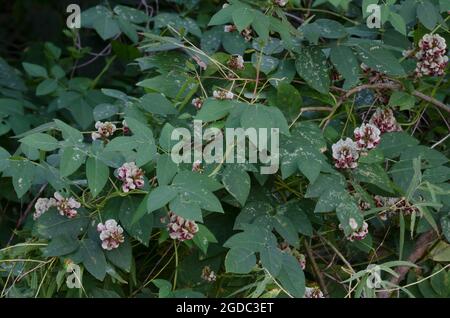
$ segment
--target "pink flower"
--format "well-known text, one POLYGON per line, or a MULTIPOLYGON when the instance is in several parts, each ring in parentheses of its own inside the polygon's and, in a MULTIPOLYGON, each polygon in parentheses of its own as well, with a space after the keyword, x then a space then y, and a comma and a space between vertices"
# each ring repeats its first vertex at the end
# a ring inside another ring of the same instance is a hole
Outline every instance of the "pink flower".
POLYGON ((305 293, 304 298, 324 298, 323 292, 321 291, 319 287, 305 287, 305 293))
POLYGON ((379 129, 381 133, 390 132, 401 131, 401 128, 393 114, 392 110, 388 108, 383 109, 379 108, 378 107, 372 116, 369 121, 370 124, 375 126, 379 129))
POLYGON ((124 134, 128 134, 130 131, 130 130, 126 122, 126 120, 123 120, 122 122, 122 126, 123 132, 124 134))
POLYGON ((97 230, 100 234, 99 235, 100 239, 102 242, 102 248, 106 250, 111 250, 119 247, 120 243, 124 242, 123 228, 119 225, 117 223, 114 219, 108 219, 104 224, 100 222, 97 226, 97 230))
POLYGON ((279 5, 277 6, 284 7, 288 2, 288 0, 273 0, 274 4, 279 5))
POLYGON ((235 25, 225 25, 224 28, 224 32, 228 33, 236 31, 237 29, 235 25))
POLYGON ((242 56, 237 54, 232 56, 231 57, 227 64, 231 69, 236 70, 243 70, 244 68, 244 60, 242 56))
POLYGON ((193 172, 197 172, 202 173, 203 171, 203 169, 201 167, 201 162, 202 161, 198 160, 194 162, 192 166, 192 170, 193 172))
POLYGON ((202 270, 201 278, 206 281, 208 282, 212 282, 216 281, 216 277, 217 279, 215 272, 211 270, 209 266, 205 266, 202 270))
POLYGON ((191 103, 192 103, 192 104, 197 110, 201 109, 202 105, 203 105, 203 101, 202 99, 197 97, 198 98, 194 98, 191 103))
MULTIPOLYGON (((353 219, 350 219, 350 227, 354 230, 348 237, 347 235, 347 240, 351 241, 352 242, 356 240, 358 240, 356 241, 362 240, 367 236, 368 232, 368 223, 364 221, 362 225, 358 231, 356 227, 355 227, 352 221, 351 220, 353 219)), ((342 229, 343 229, 342 225, 340 223, 339 228, 342 229)), ((356 223, 356 222, 357 221, 353 222, 356 223)))
POLYGON ((232 92, 221 89, 222 90, 214 90, 213 92, 213 96, 215 99, 222 100, 230 100, 234 98, 234 94, 232 92))
POLYGON ((117 171, 117 178, 123 182, 122 189, 125 192, 129 192, 130 190, 139 189, 144 187, 144 171, 138 167, 136 165, 134 162, 129 162, 123 164, 117 171))
POLYGON ((197 64, 202 70, 206 70, 207 68, 207 64, 203 61, 202 61, 198 56, 194 55, 192 56, 194 60, 197 64))
POLYGON ((55 192, 54 194, 55 202, 56 200, 55 205, 60 215, 66 216, 69 218, 74 218, 77 214, 77 209, 81 207, 81 204, 72 197, 66 198, 62 196, 59 192, 55 192))
POLYGON ((380 140, 380 136, 381 132, 377 127, 371 124, 363 124, 354 130, 354 135, 357 146, 359 150, 369 150, 375 148, 379 144, 380 140))
POLYGON ((379 212, 379 217, 384 221, 393 216, 401 212, 403 215, 410 215, 415 212, 417 212, 417 208, 414 206, 403 197, 399 198, 400 197, 384 197, 377 195, 374 198, 375 204, 377 208, 385 208, 385 211, 379 212))
POLYGON ((332 155, 335 160, 335 166, 338 168, 357 168, 357 160, 359 156, 357 145, 354 141, 349 138, 344 139, 346 140, 341 139, 336 143, 332 145, 332 155))
POLYGON ((115 125, 113 123, 109 122, 104 122, 97 121, 95 125, 96 130, 98 131, 92 133, 91 136, 93 140, 102 139, 106 139, 114 134, 114 133, 117 129, 115 125))
POLYGON ((242 30, 241 35, 244 39, 247 42, 251 41, 253 37, 253 32, 251 28, 245 28, 247 29, 242 30))
POLYGON ((185 219, 182 217, 178 216, 170 210, 169 215, 169 221, 167 227, 169 234, 170 238, 179 240, 180 241, 191 240, 198 231, 198 225, 193 221, 185 219))
POLYGON ((35 220, 40 217, 40 216, 46 212, 52 207, 56 206, 56 200, 53 198, 40 198, 36 201, 35 206, 35 212, 33 215, 33 219, 35 220))
POLYGON ((418 61, 416 67, 415 72, 417 76, 440 76, 444 75, 444 71, 448 63, 448 56, 446 56, 446 42, 444 38, 437 34, 425 34, 419 42, 419 50, 415 56, 418 61))

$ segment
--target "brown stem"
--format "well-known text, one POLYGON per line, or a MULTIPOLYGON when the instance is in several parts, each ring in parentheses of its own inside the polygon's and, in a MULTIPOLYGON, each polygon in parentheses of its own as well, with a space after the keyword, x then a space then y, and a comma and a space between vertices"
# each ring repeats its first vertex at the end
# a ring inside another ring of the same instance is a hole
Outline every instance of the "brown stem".
POLYGON ((322 274, 315 260, 314 256, 307 240, 305 240, 304 243, 307 254, 310 262, 313 268, 313 270, 323 293, 328 296, 328 291, 322 274))
POLYGON ((8 247, 11 243, 15 235, 15 232, 22 224, 33 207, 35 203, 40 196, 48 185, 46 182, 40 189, 39 191, 34 198, 28 205, 26 209, 21 215, 18 220, 16 224, 15 229, 11 235, 11 236, 7 244, 8 247))
MULTIPOLYGON (((437 238, 437 233, 433 230, 429 230, 431 231, 426 232, 419 237, 416 243, 415 247, 413 251, 409 256, 407 260, 408 261, 415 264, 419 260, 424 256, 427 250, 433 241, 437 238)), ((398 272, 398 277, 393 277, 390 281, 391 284, 397 285, 404 279, 410 268, 411 267, 405 266, 400 266, 395 270, 397 274, 398 272)), ((389 298, 391 294, 391 291, 383 291, 378 294, 378 298, 389 298)))
MULTIPOLYGON (((323 121, 324 125, 323 126, 323 130, 328 125, 332 117, 336 111, 343 103, 346 100, 351 96, 365 89, 380 89, 399 90, 403 89, 402 85, 398 83, 379 83, 377 84, 366 84, 355 87, 347 91, 345 94, 341 96, 333 110, 323 121)), ((430 103, 438 108, 450 113, 450 107, 446 105, 438 100, 430 96, 426 95, 421 92, 414 90, 411 94, 415 96, 430 103)))

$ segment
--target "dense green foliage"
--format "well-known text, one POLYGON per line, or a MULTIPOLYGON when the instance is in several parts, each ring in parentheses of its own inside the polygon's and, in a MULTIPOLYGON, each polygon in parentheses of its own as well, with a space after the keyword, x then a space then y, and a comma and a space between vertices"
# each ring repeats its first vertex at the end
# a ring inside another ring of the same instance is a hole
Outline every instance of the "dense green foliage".
POLYGON ((229 0, 227 5, 218 0, 115 1, 88 1, 81 5, 81 29, 66 28, 66 2, 24 1, 1 3, 0 82, 0 297, 309 297, 322 293, 327 297, 450 297, 450 115, 450 86, 444 38, 450 43, 449 0, 387 1, 380 3, 381 29, 366 27, 367 7, 377 0, 317 0, 311 1, 229 0), (193 131, 193 119, 202 120, 205 128, 278 128, 280 132, 280 168, 275 174, 261 174, 261 165, 246 160, 242 163, 173 163, 171 132, 180 126, 193 131), (65 279, 78 264, 81 288, 70 288, 65 279), (429 54, 427 44, 437 49, 429 54))

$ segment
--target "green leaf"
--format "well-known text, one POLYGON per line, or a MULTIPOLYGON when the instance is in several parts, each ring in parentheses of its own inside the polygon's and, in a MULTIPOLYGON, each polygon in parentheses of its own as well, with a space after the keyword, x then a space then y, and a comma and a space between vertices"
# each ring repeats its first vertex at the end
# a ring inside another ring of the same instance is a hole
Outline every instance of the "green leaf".
POLYGON ((10 172, 12 176, 12 180, 14 189, 17 194, 17 197, 20 198, 29 190, 31 186, 35 176, 36 170, 34 166, 30 161, 26 160, 10 160, 10 172))
POLYGON ((232 20, 232 14, 235 8, 235 7, 230 5, 223 8, 221 9, 212 16, 211 19, 208 24, 209 26, 226 24, 232 20))
POLYGON ((66 177, 71 175, 73 173, 85 162, 86 154, 79 149, 71 146, 67 147, 64 147, 62 150, 60 164, 60 172, 62 177, 66 177))
POLYGON ((40 83, 36 88, 36 95, 39 96, 47 95, 53 92, 57 89, 58 85, 57 84, 57 80, 55 79, 46 79, 40 83))
POLYGON ((378 164, 368 164, 360 163, 357 168, 352 171, 354 178, 359 181, 362 182, 373 184, 384 190, 388 192, 393 193, 394 191, 392 187, 392 183, 384 169, 378 164))
POLYGON ((147 111, 151 113, 162 115, 167 115, 176 114, 178 112, 171 102, 160 93, 151 93, 143 96, 140 100, 140 105, 147 111))
POLYGON ((96 158, 91 157, 87 159, 86 166, 86 174, 88 182, 89 189, 91 190, 92 197, 95 198, 102 190, 106 184, 108 180, 109 174, 109 168, 102 162, 96 158))
POLYGON ((57 119, 54 120, 54 121, 57 127, 61 130, 63 138, 67 141, 67 140, 73 143, 74 144, 81 144, 83 141, 83 135, 81 132, 67 124, 57 119))
POLYGON ((27 74, 33 77, 38 77, 47 78, 48 76, 47 70, 43 67, 39 65, 35 64, 27 63, 25 61, 22 65, 27 74))
POLYGON ((93 24, 93 27, 97 32, 102 39, 105 40, 111 39, 121 32, 118 24, 116 19, 108 15, 103 15, 99 17, 98 17, 93 24))
POLYGON ((298 73, 307 83, 310 86, 321 93, 328 94, 330 84, 329 71, 325 56, 320 48, 316 47, 301 47, 298 57, 296 61, 296 69, 298 73))
POLYGON ((240 204, 244 206, 250 191, 251 182, 250 177, 247 172, 243 170, 243 169, 236 165, 227 165, 222 175, 222 181, 225 187, 230 194, 237 199, 240 204))
POLYGON ((120 136, 113 139, 106 145, 105 150, 107 152, 111 151, 128 152, 132 150, 137 148, 139 146, 139 142, 133 137, 124 136, 120 136))
POLYGON ((245 248, 231 248, 228 252, 225 258, 225 268, 227 272, 231 273, 246 274, 250 272, 254 268, 256 264, 256 257, 253 251, 245 248))
POLYGON ((255 15, 254 14, 252 9, 248 7, 237 6, 233 6, 236 7, 232 13, 232 17, 233 21, 237 28, 239 32, 241 32, 250 25, 253 21, 255 15))
POLYGON ((353 50, 348 47, 342 46, 336 46, 331 49, 330 58, 333 64, 337 70, 346 80, 344 86, 347 89, 352 87, 356 85, 359 81, 359 77, 360 67, 358 62, 354 54, 353 50))
POLYGON ((157 160, 156 173, 157 178, 159 186, 164 185, 166 185, 170 183, 177 172, 178 168, 177 164, 175 164, 170 156, 166 154, 161 154, 157 160))
POLYGON ((102 281, 105 277, 106 273, 106 265, 107 265, 104 253, 99 244, 90 239, 83 239, 80 244, 79 252, 83 260, 83 264, 89 273, 93 275, 97 279, 102 281))
POLYGON ((182 193, 184 194, 176 196, 169 204, 169 209, 177 215, 189 220, 198 221, 203 222, 202 212, 199 206, 197 201, 191 196, 187 193, 182 193))
POLYGON ((178 193, 173 187, 164 185, 161 185, 150 192, 147 202, 147 212, 149 213, 163 207, 171 201, 176 197, 178 193))
POLYGON ((395 29, 400 33, 404 35, 407 35, 406 25, 405 21, 401 15, 391 11, 389 15, 389 20, 395 29))
POLYGON ((279 280, 284 289, 292 296, 298 298, 303 298, 305 291, 305 279, 304 274, 300 267, 298 262, 294 256, 284 253, 283 254, 282 266, 279 273, 276 278, 279 280))
POLYGON ((260 252, 260 259, 263 267, 267 269, 271 275, 275 277, 280 273, 282 266, 283 256, 283 252, 276 246, 265 246, 260 252))
POLYGON ((378 44, 374 45, 366 44, 360 44, 355 47, 357 48, 359 59, 365 64, 371 68, 379 72, 394 76, 406 76, 405 71, 395 56, 393 55, 387 50, 383 48, 378 44))
POLYGON ((390 133, 385 133, 381 139, 381 141, 378 147, 383 153, 385 157, 390 158, 394 158, 399 156, 406 149, 418 145, 419 141, 405 132, 394 132, 390 133))
POLYGON ((142 11, 126 6, 118 5, 114 7, 113 11, 119 16, 123 19, 132 23, 134 23, 138 24, 143 23, 147 21, 149 17, 142 11))
POLYGON ((321 37, 332 39, 338 39, 347 36, 347 32, 343 25, 336 21, 328 19, 319 19, 314 22, 318 25, 318 29, 321 37))
POLYGON ((196 246, 199 247, 202 252, 206 255, 209 244, 210 243, 217 243, 217 240, 212 232, 205 226, 201 224, 197 224, 199 229, 195 236, 194 235, 193 241, 196 246))
POLYGON ((255 104, 255 105, 247 107, 242 114, 240 121, 242 128, 247 129, 255 129, 264 128, 268 129, 273 128, 278 128, 280 133, 287 135, 289 135, 289 128, 286 119, 283 114, 278 108, 274 107, 270 107, 260 104, 255 104))
POLYGON ((111 104, 105 103, 103 103, 96 106, 93 111, 93 115, 95 120, 98 121, 106 119, 111 117, 115 115, 119 110, 118 106, 111 104))
POLYGON ((105 251, 106 258, 113 264, 127 272, 130 272, 132 260, 132 250, 131 245, 129 241, 129 238, 125 236, 124 242, 122 243, 116 248, 109 251, 105 251))
POLYGON ((7 168, 9 164, 8 158, 9 160, 10 156, 9 152, 4 149, 5 148, 0 147, 0 172, 1 172, 7 168))
POLYGON ((195 117, 195 119, 200 120, 207 122, 215 121, 227 116, 233 107, 234 102, 230 101, 222 101, 210 98, 207 98, 204 102, 200 110, 195 117))
POLYGON ((444 235, 448 242, 450 242, 450 216, 445 216, 447 217, 442 217, 440 221, 443 235, 444 235))
POLYGON ((427 1, 421 1, 417 7, 417 16, 419 20, 427 29, 432 30, 433 30, 436 25, 438 21, 438 13, 435 7, 431 2, 427 1))
POLYGON ((50 257, 66 255, 73 252, 77 250, 79 246, 79 240, 75 237, 63 234, 53 238, 47 246, 43 250, 43 256, 50 257))
POLYGON ((415 97, 407 93, 399 91, 396 91, 392 93, 392 94, 389 101, 389 106, 394 107, 400 107, 400 110, 408 110, 414 107, 415 103, 415 97))
POLYGON ((148 194, 142 198, 139 196, 128 196, 123 199, 120 205, 119 212, 119 217, 120 221, 127 233, 133 237, 146 246, 148 246, 153 227, 153 215, 145 215, 147 212, 147 208, 148 194))
POLYGON ((54 150, 59 147, 58 140, 57 140, 53 137, 47 134, 41 133, 34 133, 36 134, 29 135, 19 140, 22 143, 28 146, 38 149, 46 151, 50 151, 54 150))
POLYGON ((77 217, 70 219, 64 216, 59 215, 59 214, 55 208, 51 208, 51 209, 38 218, 36 221, 34 230, 35 230, 37 234, 45 238, 50 239, 63 235, 66 235, 74 238, 87 229, 89 221, 89 217, 84 214, 80 209, 77 217))
POLYGON ((153 135, 152 130, 142 123, 135 119, 130 117, 126 117, 125 119, 129 127, 133 134, 133 137, 135 137, 136 141, 139 145, 136 150, 137 150, 137 154, 136 163, 139 167, 151 161, 155 157, 156 153, 156 147, 153 135))

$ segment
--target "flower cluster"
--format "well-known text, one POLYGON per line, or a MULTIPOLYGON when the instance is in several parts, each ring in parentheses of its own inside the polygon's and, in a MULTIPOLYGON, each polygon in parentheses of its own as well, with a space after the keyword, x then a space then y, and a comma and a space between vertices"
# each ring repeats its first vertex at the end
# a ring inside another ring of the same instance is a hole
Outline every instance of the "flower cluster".
POLYGON ((168 228, 170 238, 175 239, 180 241, 191 240, 198 231, 198 226, 194 221, 185 219, 181 217, 170 211, 168 217, 169 215, 169 221, 167 225, 167 230, 168 228))
POLYGON ((380 133, 390 132, 401 131, 401 127, 400 126, 397 122, 392 110, 390 108, 386 108, 382 109, 378 107, 371 117, 369 121, 370 124, 376 126, 380 131, 380 133))
POLYGON ((222 100, 230 100, 234 98, 234 94, 231 92, 226 90, 220 89, 222 90, 214 90, 213 92, 213 96, 215 99, 222 100))
POLYGON ((202 270, 201 278, 206 281, 208 282, 212 282, 216 281, 217 278, 215 272, 212 270, 211 270, 209 266, 205 266, 202 270))
POLYGON ((33 215, 34 220, 35 220, 40 217, 40 216, 46 212, 52 207, 56 206, 56 200, 53 198, 39 198, 36 202, 34 208, 35 206, 35 211, 33 215))
POLYGON ((237 54, 238 55, 232 55, 227 63, 227 64, 231 69, 236 70, 243 70, 244 68, 244 60, 242 56, 237 54))
POLYGON ((332 155, 335 161, 335 168, 357 168, 357 159, 359 158, 359 154, 357 145, 351 138, 346 138, 345 140, 341 139, 336 143, 332 145, 332 155))
POLYGON ((112 136, 117 129, 115 125, 116 124, 114 124, 110 122, 102 122, 98 121, 94 124, 97 131, 91 133, 92 140, 102 139, 105 140, 112 136))
POLYGON ((379 144, 380 140, 380 136, 381 132, 377 127, 371 124, 363 124, 354 130, 354 135, 358 150, 369 150, 375 148, 379 144))
POLYGON ((197 97, 198 98, 194 98, 191 103, 192 103, 192 104, 197 110, 201 109, 201 108, 203 105, 203 100, 201 98, 197 97))
POLYGON ((69 218, 74 218, 77 214, 77 209, 81 207, 81 204, 72 197, 66 198, 62 196, 59 192, 55 192, 54 194, 55 202, 56 200, 55 205, 60 215, 64 215, 68 217, 69 218))
POLYGON ((288 2, 288 0, 273 0, 273 3, 281 7, 284 7, 288 2))
POLYGON ((354 130, 354 134, 355 142, 351 138, 341 139, 332 146, 332 155, 335 162, 335 167, 341 169, 356 168, 358 164, 356 164, 361 152, 363 156, 368 150, 374 149, 380 142, 382 133, 387 132, 400 131, 401 129, 394 116, 392 110, 387 108, 385 109, 378 108, 369 120, 369 123, 364 123, 359 127, 354 130))
POLYGON ((448 63, 448 56, 446 56, 446 42, 444 38, 437 34, 425 34, 419 42, 419 49, 415 56, 418 61, 416 67, 415 72, 417 76, 440 76, 444 75, 444 71, 448 63))
POLYGON ((72 197, 66 198, 62 196, 59 192, 55 192, 53 198, 40 198, 36 201, 35 206, 35 212, 32 217, 36 220, 38 218, 52 207, 56 207, 60 215, 66 216, 69 218, 74 218, 77 214, 77 209, 81 208, 81 204, 72 197))
POLYGON ((384 197, 377 195, 374 198, 375 206, 378 208, 386 208, 386 211, 379 213, 379 217, 384 221, 393 216, 399 213, 406 215, 410 215, 414 212, 417 212, 417 208, 415 207, 408 201, 404 197, 400 198, 396 197, 384 197))
POLYGON ((129 162, 123 164, 117 171, 117 176, 119 180, 123 181, 122 190, 125 192, 129 192, 130 190, 139 189, 144 187, 144 171, 137 166, 134 162, 129 162))
POLYGON ((305 293, 304 298, 324 298, 323 292, 321 291, 319 287, 315 286, 316 287, 305 287, 305 293))
POLYGON ((104 224, 100 222, 97 226, 97 230, 100 234, 99 235, 100 239, 102 242, 102 248, 106 250, 111 250, 117 248, 120 244, 124 242, 123 228, 113 219, 108 219, 104 224))
MULTIPOLYGON (((350 219, 350 220, 349 224, 353 231, 348 237, 347 235, 347 240, 351 241, 352 242, 356 240, 357 241, 362 240, 367 236, 368 232, 368 223, 364 221, 362 226, 361 226, 358 230, 356 221, 354 219, 350 219)), ((341 224, 340 223, 339 227, 342 231, 343 228, 341 224)))

